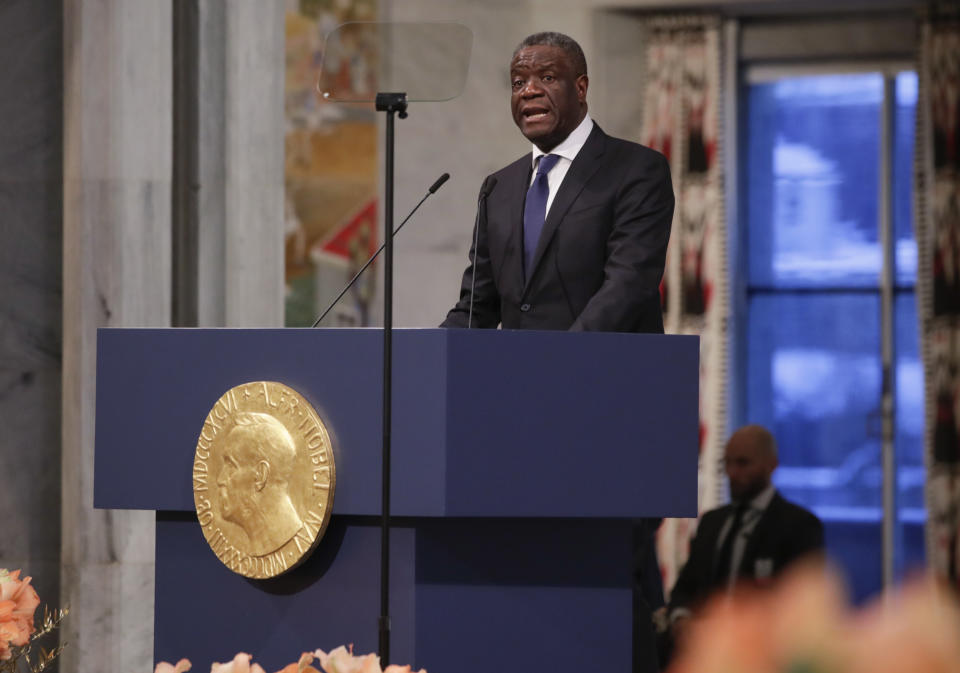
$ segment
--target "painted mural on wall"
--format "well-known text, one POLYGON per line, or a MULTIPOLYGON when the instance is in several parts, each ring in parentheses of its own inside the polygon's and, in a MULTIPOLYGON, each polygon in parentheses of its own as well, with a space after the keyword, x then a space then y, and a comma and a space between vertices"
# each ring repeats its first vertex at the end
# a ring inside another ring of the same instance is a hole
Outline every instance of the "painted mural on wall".
MULTIPOLYGON (((721 456, 727 428, 725 397, 728 301, 724 209, 719 115, 721 66, 719 22, 710 18, 655 17, 649 21, 644 78, 644 119, 639 141, 663 153, 670 162, 677 204, 661 292, 667 333, 697 334, 701 338, 699 511, 717 506, 724 498, 721 456)), ((667 519, 658 532, 658 554, 662 567, 665 587, 672 586, 687 557, 690 537, 695 529, 695 520, 667 519)))
POLYGON ((927 505, 928 513, 927 542, 929 564, 938 574, 960 590, 960 20, 930 22, 924 26, 921 57, 917 165, 917 236, 919 252, 918 299, 927 392, 927 505))
MULTIPOLYGON (((286 320, 287 326, 310 326, 377 246, 377 122, 372 105, 325 102, 317 91, 326 36, 340 24, 350 21, 374 21, 377 15, 377 0, 286 0, 285 160, 286 320)), ((369 324, 370 308, 375 296, 375 274, 371 268, 323 322, 325 326, 363 326, 369 324)), ((361 53, 364 45, 353 45, 358 54, 324 66, 335 69, 338 88, 360 94, 373 87, 368 55, 361 53)))

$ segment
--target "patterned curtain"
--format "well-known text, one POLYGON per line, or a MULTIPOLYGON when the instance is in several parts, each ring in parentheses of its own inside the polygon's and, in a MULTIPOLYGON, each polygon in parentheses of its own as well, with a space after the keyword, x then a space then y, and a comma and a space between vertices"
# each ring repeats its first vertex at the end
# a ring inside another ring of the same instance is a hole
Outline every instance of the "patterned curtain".
MULTIPOLYGON (((726 414, 729 304, 723 174, 721 102, 721 40, 719 18, 700 16, 653 16, 647 24, 643 96, 643 123, 639 141, 663 153, 670 163, 677 202, 662 289, 666 332, 701 335, 700 410, 699 512, 718 506, 725 496, 722 466, 722 450, 727 430, 726 414)), ((667 519, 658 533, 658 551, 666 588, 671 588, 685 560, 696 521, 688 519, 667 519)))
POLYGON ((928 511, 927 544, 928 564, 941 576, 960 590, 960 427, 960 248, 960 19, 954 14, 950 16, 931 16, 922 27, 917 125, 915 222, 918 245, 918 306, 925 376, 926 408, 927 506, 928 511))

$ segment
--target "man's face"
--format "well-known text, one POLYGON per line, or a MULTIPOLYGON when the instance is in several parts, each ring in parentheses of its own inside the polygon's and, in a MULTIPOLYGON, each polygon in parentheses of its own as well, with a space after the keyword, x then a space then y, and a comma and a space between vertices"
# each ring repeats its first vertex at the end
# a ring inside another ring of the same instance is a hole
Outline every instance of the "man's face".
POLYGON ((512 93, 511 106, 514 121, 525 137, 546 153, 559 144, 580 124, 586 113, 586 96, 588 81, 586 74, 577 75, 572 64, 564 51, 558 47, 540 45, 522 48, 512 60, 510 68, 512 93))
POLYGON ((254 467, 249 460, 242 460, 244 446, 231 446, 224 452, 222 465, 217 477, 217 483, 219 490, 221 517, 225 520, 240 524, 244 519, 243 511, 249 504, 250 499, 256 488, 257 475, 254 467))
POLYGON ((769 485, 772 473, 776 466, 776 461, 774 457, 760 448, 748 437, 734 435, 727 444, 724 457, 726 473, 729 481, 731 497, 734 501, 748 500, 754 497, 769 485))

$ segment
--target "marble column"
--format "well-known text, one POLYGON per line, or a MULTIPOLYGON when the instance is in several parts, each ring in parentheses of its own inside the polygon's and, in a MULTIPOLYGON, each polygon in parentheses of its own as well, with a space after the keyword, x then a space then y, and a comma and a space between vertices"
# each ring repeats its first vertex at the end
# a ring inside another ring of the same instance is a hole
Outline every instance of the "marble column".
POLYGON ((0 3, 0 177, 0 418, 3 422, 0 437, 0 512, 3 518, 0 539, 0 567, 22 568, 46 603, 58 605, 60 576, 60 473, 62 170, 62 8, 59 3, 14 0, 0 3))
POLYGON ((66 673, 94 671, 152 671, 154 525, 152 512, 100 511, 92 508, 96 329, 102 326, 169 326, 171 286, 171 221, 172 15, 170 0, 65 0, 64 5, 64 252, 62 472, 62 599, 72 610, 62 636, 70 644, 62 656, 61 669, 66 673))
POLYGON ((196 258, 176 280, 182 290, 195 293, 197 326, 282 326, 284 317, 284 118, 283 93, 285 66, 284 3, 276 0, 182 0, 178 8, 178 44, 185 44, 194 55, 193 63, 185 62, 178 74, 182 99, 178 101, 177 148, 191 153, 191 163, 183 173, 192 174, 196 190, 185 190, 193 200, 175 224, 179 231, 190 230, 182 239, 194 246, 181 252, 196 258))

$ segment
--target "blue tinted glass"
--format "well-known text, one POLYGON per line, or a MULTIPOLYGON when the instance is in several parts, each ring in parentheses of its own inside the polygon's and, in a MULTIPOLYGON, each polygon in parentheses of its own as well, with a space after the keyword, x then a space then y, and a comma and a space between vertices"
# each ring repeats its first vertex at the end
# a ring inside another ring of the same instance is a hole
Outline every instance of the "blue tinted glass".
POLYGON ((919 329, 917 320, 915 296, 911 291, 897 294, 895 301, 895 350, 896 354, 895 445, 897 468, 897 533, 895 555, 895 565, 899 575, 923 565, 925 556, 924 525, 926 519, 924 495, 925 478, 924 459, 924 398, 923 371, 919 351, 919 329))
MULTIPOLYGON (((779 294, 756 294, 749 304, 748 413, 750 422, 762 423, 773 430, 779 445, 780 463, 773 480, 784 496, 814 510, 824 522, 828 556, 844 571, 853 599, 860 603, 876 593, 881 587, 881 553, 882 483, 879 404, 881 389, 879 294, 779 294)), ((917 530, 903 527, 902 541, 917 530)))
POLYGON ((878 178, 880 126, 883 79, 879 73, 786 78, 749 87, 747 142, 747 213, 750 256, 750 285, 783 287, 872 286, 878 282, 882 259, 878 236, 878 178))
POLYGON ((751 302, 749 321, 748 406, 751 422, 763 423, 775 433, 780 449, 780 465, 773 479, 785 496, 811 507, 824 517, 840 519, 878 516, 881 502, 880 423, 878 412, 881 385, 879 303, 877 296, 857 294, 801 295, 756 295, 751 302))
POLYGON ((913 203, 913 166, 917 92, 917 76, 915 72, 905 72, 898 74, 895 84, 895 99, 893 158, 893 218, 896 246, 895 267, 897 283, 901 285, 913 285, 916 279, 917 261, 917 246, 913 231, 912 209, 913 203))

